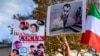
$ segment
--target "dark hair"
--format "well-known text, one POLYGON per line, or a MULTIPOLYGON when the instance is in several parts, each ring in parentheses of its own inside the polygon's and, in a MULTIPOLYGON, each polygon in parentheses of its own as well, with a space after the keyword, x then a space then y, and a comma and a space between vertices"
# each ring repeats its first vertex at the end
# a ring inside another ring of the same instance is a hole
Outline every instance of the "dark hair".
POLYGON ((20 24, 24 24, 25 26, 25 22, 21 22, 20 24))
POLYGON ((17 43, 22 43, 19 41, 15 41, 15 45, 17 43))
POLYGON ((31 44, 30 48, 34 48, 36 46, 32 45, 31 44))
POLYGON ((41 43, 36 47, 39 48, 41 47, 39 46, 43 46, 44 49, 44 45, 41 43))
POLYGON ((44 25, 44 21, 40 20, 38 20, 37 22, 39 25, 44 25), (41 23, 41 24, 38 23, 38 21, 42 22, 41 23))
POLYGON ((36 24, 32 24, 30 25, 31 27, 34 26, 36 27, 36 31, 40 30, 39 29, 39 26, 36 24))
POLYGON ((62 7, 64 8, 66 5, 66 7, 70 7, 71 10, 71 5, 70 4, 66 4, 62 7))
POLYGON ((14 52, 15 50, 19 56, 19 51, 15 49, 11 50, 14 52))

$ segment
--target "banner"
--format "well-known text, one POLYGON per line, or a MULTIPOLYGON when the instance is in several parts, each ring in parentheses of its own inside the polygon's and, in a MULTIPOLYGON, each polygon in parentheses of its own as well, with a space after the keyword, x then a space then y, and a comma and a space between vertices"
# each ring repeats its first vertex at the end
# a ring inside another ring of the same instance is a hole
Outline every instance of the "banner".
POLYGON ((61 3, 54 5, 48 7, 47 18, 47 23, 46 27, 47 25, 46 31, 47 29, 46 33, 47 31, 47 35, 51 35, 64 34, 76 33, 83 32, 84 31, 84 27, 83 27, 85 24, 86 10, 86 1, 84 0, 85 1, 79 0, 70 2, 62 3, 61 3))
POLYGON ((44 29, 45 31, 44 26, 44 21, 34 20, 23 20, 21 21, 14 19, 13 30, 12 46, 12 50, 14 54, 14 50, 17 54, 16 55, 31 56, 40 56, 38 55, 43 56, 45 55, 43 55, 44 53, 44 37, 45 39, 44 34, 44 29))

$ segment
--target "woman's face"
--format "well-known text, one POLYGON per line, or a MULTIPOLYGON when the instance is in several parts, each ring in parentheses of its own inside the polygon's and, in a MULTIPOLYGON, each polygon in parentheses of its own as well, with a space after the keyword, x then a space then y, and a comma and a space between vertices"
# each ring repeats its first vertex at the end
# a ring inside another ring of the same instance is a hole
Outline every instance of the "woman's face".
POLYGON ((17 55, 17 52, 15 51, 13 51, 13 55, 17 55))
POLYGON ((36 28, 33 24, 31 28, 32 32, 36 32, 36 28))

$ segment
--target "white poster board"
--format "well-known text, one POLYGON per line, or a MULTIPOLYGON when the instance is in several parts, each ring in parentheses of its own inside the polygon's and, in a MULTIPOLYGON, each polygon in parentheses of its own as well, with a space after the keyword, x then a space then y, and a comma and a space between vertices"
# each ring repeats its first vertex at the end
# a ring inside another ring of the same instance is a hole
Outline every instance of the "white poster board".
POLYGON ((19 55, 28 56, 35 55, 33 56, 37 55, 37 56, 41 53, 42 56, 44 52, 44 37, 45 39, 44 34, 44 32, 45 28, 44 30, 45 26, 44 28, 44 22, 43 21, 33 20, 23 20, 21 21, 14 19, 13 30, 12 46, 12 51, 17 51, 19 55))
POLYGON ((58 4, 54 5, 48 7, 47 18, 47 22, 46 27, 47 25, 46 31, 47 35, 51 35, 66 34, 75 33, 79 33, 84 31, 84 28, 86 16, 86 0, 79 0, 75 1, 63 3, 58 4))

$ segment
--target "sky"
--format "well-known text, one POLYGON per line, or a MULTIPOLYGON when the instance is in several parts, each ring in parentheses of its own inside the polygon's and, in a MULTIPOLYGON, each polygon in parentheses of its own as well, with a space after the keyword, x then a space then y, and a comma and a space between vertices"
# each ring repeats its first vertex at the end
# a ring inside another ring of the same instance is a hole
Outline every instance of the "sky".
POLYGON ((36 4, 31 0, 0 0, 0 40, 4 39, 8 39, 11 38, 10 30, 12 29, 8 28, 9 25, 10 27, 13 23, 13 22, 12 18, 14 14, 18 14, 18 13, 22 15, 23 16, 29 16, 27 15, 31 14, 32 10, 36 7, 36 4))

